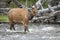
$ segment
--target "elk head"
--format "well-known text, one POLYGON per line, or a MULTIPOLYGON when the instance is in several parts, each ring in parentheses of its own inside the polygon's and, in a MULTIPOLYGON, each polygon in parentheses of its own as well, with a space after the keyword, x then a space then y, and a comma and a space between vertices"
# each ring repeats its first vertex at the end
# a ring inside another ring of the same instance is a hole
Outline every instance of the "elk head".
POLYGON ((37 15, 37 11, 38 11, 36 6, 33 6, 32 9, 32 15, 35 16, 37 15))
POLYGON ((28 19, 30 20, 35 16, 37 15, 37 8, 38 7, 35 6, 31 7, 33 9, 28 9, 30 15, 29 15, 28 19))

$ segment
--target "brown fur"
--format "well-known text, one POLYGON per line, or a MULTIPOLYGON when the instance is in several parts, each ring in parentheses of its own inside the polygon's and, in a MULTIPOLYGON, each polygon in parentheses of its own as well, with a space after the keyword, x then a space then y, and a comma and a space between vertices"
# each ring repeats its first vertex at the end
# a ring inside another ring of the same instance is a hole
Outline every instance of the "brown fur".
MULTIPOLYGON (((11 9, 8 13, 8 15, 10 26, 11 31, 13 27, 14 31, 15 30, 14 23, 22 23, 24 26, 24 30, 25 32, 28 31, 28 24, 29 20, 28 19, 29 15, 29 11, 27 9, 23 8, 15 8, 11 9)), ((31 13, 34 17, 35 16, 37 11, 35 10, 37 9, 33 8, 31 13), (35 11, 36 11, 36 12, 35 13, 35 11)))

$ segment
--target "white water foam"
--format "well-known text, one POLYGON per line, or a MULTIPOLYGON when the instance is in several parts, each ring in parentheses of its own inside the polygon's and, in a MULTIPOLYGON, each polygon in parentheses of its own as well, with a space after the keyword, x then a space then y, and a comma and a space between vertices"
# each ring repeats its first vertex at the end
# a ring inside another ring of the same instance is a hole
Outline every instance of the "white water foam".
POLYGON ((41 29, 44 31, 48 31, 55 30, 57 28, 51 27, 45 27, 41 29))
POLYGON ((21 31, 15 30, 11 30, 7 29, 6 32, 23 32, 23 30, 21 31))
POLYGON ((30 33, 39 32, 41 31, 38 29, 31 29, 33 28, 29 29, 30 33))

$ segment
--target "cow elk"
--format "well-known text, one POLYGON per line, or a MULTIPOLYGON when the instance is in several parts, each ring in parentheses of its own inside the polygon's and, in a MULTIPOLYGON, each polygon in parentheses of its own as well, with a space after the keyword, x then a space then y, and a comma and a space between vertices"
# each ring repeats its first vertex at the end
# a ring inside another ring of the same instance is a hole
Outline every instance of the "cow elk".
POLYGON ((36 7, 32 7, 31 11, 25 8, 14 8, 9 11, 7 15, 8 15, 9 22, 10 26, 10 30, 14 29, 15 30, 14 24, 17 23, 22 23, 24 26, 24 32, 29 31, 28 29, 28 25, 29 21, 30 20, 35 16, 37 15, 37 8, 36 7))

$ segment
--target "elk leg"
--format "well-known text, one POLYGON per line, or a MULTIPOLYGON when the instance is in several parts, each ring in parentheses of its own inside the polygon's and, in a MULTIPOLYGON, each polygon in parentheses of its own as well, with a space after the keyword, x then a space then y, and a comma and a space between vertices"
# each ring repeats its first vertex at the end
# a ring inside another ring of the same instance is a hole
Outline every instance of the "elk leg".
POLYGON ((15 30, 14 23, 12 28, 15 30))
POLYGON ((29 33, 28 26, 24 26, 24 30, 25 32, 28 31, 29 33))
POLYGON ((14 29, 15 30, 14 24, 10 24, 10 30, 14 29))
POLYGON ((24 25, 24 29, 25 33, 27 30, 29 33, 28 26, 28 20, 25 20, 24 25))
POLYGON ((9 22, 10 24, 10 30, 12 30, 12 26, 11 22, 9 22))

